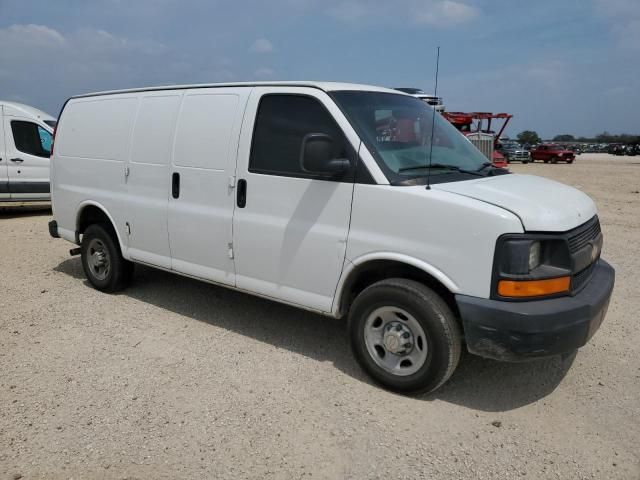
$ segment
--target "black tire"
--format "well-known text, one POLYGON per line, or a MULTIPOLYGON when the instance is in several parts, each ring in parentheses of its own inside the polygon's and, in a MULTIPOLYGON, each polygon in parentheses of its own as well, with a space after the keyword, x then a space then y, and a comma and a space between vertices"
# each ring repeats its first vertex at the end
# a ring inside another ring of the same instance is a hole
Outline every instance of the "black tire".
POLYGON ((124 288, 129 282, 133 273, 133 263, 125 260, 122 256, 115 232, 109 225, 103 224, 93 224, 86 229, 83 235, 81 245, 81 258, 83 269, 87 278, 94 288, 101 291, 111 293, 116 292, 124 288), (104 256, 108 262, 108 269, 104 270, 104 275, 99 274, 98 269, 92 263, 90 250, 97 244, 102 245, 104 256))
POLYGON ((523 164, 527 164, 530 162, 528 161, 522 161, 523 164))
POLYGON ((351 307, 349 317, 349 330, 352 349, 359 364, 377 383, 391 390, 404 393, 433 392, 448 380, 456 368, 461 354, 461 335, 457 320, 445 301, 435 292, 419 282, 397 278, 380 281, 370 286, 358 295, 351 307), (400 308, 408 313, 418 322, 426 337, 427 348, 426 359, 420 368, 414 373, 404 376, 390 373, 377 364, 367 348, 365 340, 365 330, 369 316, 376 310, 388 306, 400 308))

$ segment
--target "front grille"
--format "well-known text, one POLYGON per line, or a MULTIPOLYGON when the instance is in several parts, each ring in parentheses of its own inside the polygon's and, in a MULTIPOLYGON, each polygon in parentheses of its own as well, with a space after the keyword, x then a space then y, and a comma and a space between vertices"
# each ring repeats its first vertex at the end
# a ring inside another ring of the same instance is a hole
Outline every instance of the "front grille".
POLYGON ((467 137, 471 142, 489 161, 493 160, 494 143, 494 139, 493 135, 486 134, 480 133, 472 133, 467 135, 467 137))
POLYGON ((575 232, 571 233, 568 240, 569 249, 572 254, 578 251, 587 245, 592 240, 596 238, 600 234, 601 230, 598 218, 599 217, 595 216, 591 220, 576 229, 575 232))
MULTIPOLYGON (((569 233, 568 240, 569 249, 572 254, 576 253, 589 244, 593 240, 597 238, 601 232, 598 216, 594 216, 591 220, 569 233)), ((591 278, 597 264, 597 259, 584 269, 572 276, 572 281, 571 288, 573 293, 577 292, 585 286, 591 278)))
POLYGON ((596 264, 597 266, 597 261, 596 261, 580 272, 574 275, 573 274, 571 288, 574 293, 580 290, 590 279, 594 271, 596 264))

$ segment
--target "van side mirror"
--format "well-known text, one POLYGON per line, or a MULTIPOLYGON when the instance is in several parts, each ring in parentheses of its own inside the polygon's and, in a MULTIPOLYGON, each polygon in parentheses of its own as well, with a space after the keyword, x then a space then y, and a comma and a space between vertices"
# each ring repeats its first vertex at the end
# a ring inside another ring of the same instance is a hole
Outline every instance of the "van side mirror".
POLYGON ((333 159, 334 141, 332 137, 323 133, 309 133, 303 138, 300 156, 300 165, 302 170, 307 173, 330 177, 338 175, 349 170, 350 166, 350 162, 347 158, 333 159))

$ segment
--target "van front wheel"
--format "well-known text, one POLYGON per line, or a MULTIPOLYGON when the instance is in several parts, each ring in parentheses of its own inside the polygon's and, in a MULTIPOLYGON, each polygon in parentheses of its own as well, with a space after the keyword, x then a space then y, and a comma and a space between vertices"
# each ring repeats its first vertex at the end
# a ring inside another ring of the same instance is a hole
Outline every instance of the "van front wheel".
POLYGON ((373 284, 358 295, 350 309, 349 326, 352 347, 355 357, 366 372, 377 382, 389 389, 400 392, 432 392, 448 380, 457 366, 461 352, 460 330, 456 318, 442 298, 423 284, 408 279, 388 279, 373 284))
POLYGON ((115 235, 107 225, 101 224, 93 224, 86 229, 83 235, 81 245, 81 257, 83 269, 88 280, 98 290, 111 293, 123 289, 130 279, 133 271, 133 264, 122 257, 115 235))

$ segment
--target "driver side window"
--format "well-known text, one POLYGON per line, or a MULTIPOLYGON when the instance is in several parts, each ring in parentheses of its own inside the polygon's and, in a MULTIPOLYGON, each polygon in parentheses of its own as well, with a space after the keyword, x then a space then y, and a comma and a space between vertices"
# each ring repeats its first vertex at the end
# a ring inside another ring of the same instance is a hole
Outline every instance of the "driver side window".
POLYGON ((51 150, 52 137, 50 133, 38 125, 32 122, 15 120, 11 122, 11 126, 15 147, 20 152, 36 156, 49 158, 51 150))
POLYGON ((309 96, 284 94, 268 94, 263 97, 260 102, 255 123, 249 166, 249 171, 262 174, 308 178, 316 178, 316 175, 304 171, 301 166, 301 151, 304 138, 310 134, 325 134, 333 139, 332 158, 354 158, 354 152, 340 128, 329 113, 319 101, 309 96))

